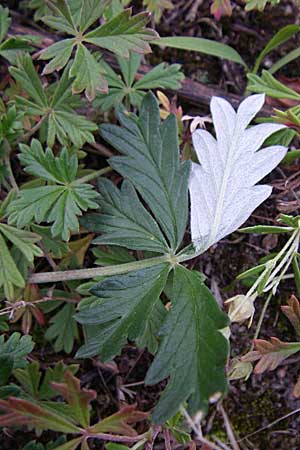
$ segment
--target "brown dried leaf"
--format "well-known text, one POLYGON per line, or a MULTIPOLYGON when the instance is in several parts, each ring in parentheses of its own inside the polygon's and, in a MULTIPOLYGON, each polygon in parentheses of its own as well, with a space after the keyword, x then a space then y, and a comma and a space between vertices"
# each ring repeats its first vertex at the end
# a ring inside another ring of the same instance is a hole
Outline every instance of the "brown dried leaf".
POLYGON ((287 300, 287 305, 281 306, 281 309, 283 313, 288 319, 291 323, 295 330, 299 338, 300 336, 300 304, 297 298, 293 295, 287 300))

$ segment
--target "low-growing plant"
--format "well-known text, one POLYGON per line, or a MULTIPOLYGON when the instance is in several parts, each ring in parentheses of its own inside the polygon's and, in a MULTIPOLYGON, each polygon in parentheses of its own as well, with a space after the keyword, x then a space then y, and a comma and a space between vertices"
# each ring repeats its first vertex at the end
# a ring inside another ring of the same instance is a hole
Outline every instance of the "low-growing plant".
MULTIPOLYGON (((230 299, 228 316, 207 287, 203 274, 193 269, 193 261, 241 226, 258 206, 271 195, 271 186, 257 184, 287 156, 287 146, 293 137, 288 128, 292 122, 297 133, 298 109, 278 113, 270 122, 251 126, 252 121, 264 105, 264 93, 298 100, 299 95, 275 80, 271 72, 256 75, 264 57, 299 31, 299 26, 286 27, 279 31, 260 54, 249 78, 249 90, 259 92, 242 100, 236 112, 226 99, 213 97, 210 104, 212 120, 198 117, 198 123, 212 122, 216 135, 203 129, 184 132, 182 108, 155 89, 179 89, 183 76, 179 64, 159 64, 142 76, 139 72, 143 54, 150 52, 150 44, 200 51, 229 59, 247 67, 240 55, 226 44, 190 37, 159 37, 154 30, 147 28, 149 13, 132 14, 127 0, 78 0, 71 2, 64 0, 31 0, 23 4, 35 10, 35 18, 58 33, 50 45, 29 56, 36 49, 34 40, 4 40, 9 25, 8 10, 0 7, 0 57, 6 57, 9 75, 2 84, 4 93, 0 108, 0 296, 5 303, 0 312, 0 329, 6 334, 11 324, 25 335, 14 332, 0 338, 0 427, 25 426, 37 433, 51 431, 48 444, 43 445, 31 439, 22 450, 78 449, 87 450, 100 440, 110 450, 149 448, 161 431, 168 449, 171 434, 181 444, 195 446, 183 422, 200 412, 205 416, 211 403, 223 398, 229 388, 226 370, 229 354, 229 322, 252 319, 255 310, 254 301, 264 293, 268 293, 265 309, 291 265, 299 294, 300 280, 298 261, 299 217, 281 216, 282 226, 245 228, 241 232, 289 234, 288 240, 280 251, 237 278, 248 283, 249 291, 230 299), (145 378, 145 384, 151 386, 168 379, 167 384, 153 410, 145 413, 134 405, 114 408, 101 420, 98 408, 91 407, 97 395, 86 380, 81 387, 79 378, 83 365, 91 363, 97 368, 119 355, 128 341, 153 354, 154 358, 145 378), (44 364, 39 353, 32 352, 35 343, 60 354, 54 362, 44 364), (84 358, 93 360, 80 365, 58 363, 62 353, 81 363, 84 358), (106 58, 106 50, 114 54, 118 69, 106 58), (138 433, 131 425, 146 420, 138 433), (13 47, 9 59, 3 49, 13 47), (105 162, 99 155, 112 155, 105 162)), ((298 342, 286 343, 273 338, 270 342, 256 340, 256 347, 238 363, 248 365, 260 357, 259 367, 274 367, 288 355, 299 350, 298 342)), ((144 5, 154 13, 154 20, 159 21, 163 10, 174 7, 170 1, 144 1, 144 5)), ((298 333, 298 303, 293 299, 284 311, 298 333)), ((211 11, 217 16, 230 11, 230 2, 214 2, 211 11)))

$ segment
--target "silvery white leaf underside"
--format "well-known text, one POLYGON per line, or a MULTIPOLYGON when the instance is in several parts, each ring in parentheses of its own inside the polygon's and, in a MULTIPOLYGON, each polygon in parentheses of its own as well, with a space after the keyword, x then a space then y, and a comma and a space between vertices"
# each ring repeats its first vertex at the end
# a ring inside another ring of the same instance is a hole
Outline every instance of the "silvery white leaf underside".
POLYGON ((251 214, 264 200, 270 196, 272 187, 264 185, 255 185, 259 181, 275 168, 285 155, 287 150, 284 146, 273 146, 259 150, 263 143, 270 135, 284 127, 284 125, 272 123, 265 123, 247 127, 264 103, 264 94, 250 96, 243 101, 236 112, 226 100, 216 97, 212 98, 210 106, 217 140, 207 130, 198 130, 193 133, 193 142, 200 164, 193 163, 189 183, 189 187, 191 203, 191 228, 192 240, 197 251, 205 250, 215 243, 241 226, 251 214))

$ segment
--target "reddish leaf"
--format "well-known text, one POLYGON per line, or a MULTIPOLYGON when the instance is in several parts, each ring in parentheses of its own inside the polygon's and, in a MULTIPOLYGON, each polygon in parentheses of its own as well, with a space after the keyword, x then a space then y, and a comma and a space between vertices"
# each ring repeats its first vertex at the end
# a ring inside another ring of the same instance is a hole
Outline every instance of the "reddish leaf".
POLYGON ((16 426, 25 424, 47 430, 59 431, 63 433, 77 433, 81 430, 70 421, 58 412, 51 411, 44 407, 36 404, 30 401, 14 397, 11 397, 7 400, 0 400, 0 409, 8 412, 0 417, 0 426, 16 426))
POLYGON ((293 326, 298 336, 300 336, 300 305, 298 300, 293 294, 287 301, 288 305, 282 306, 281 305, 281 309, 284 314, 289 320, 293 326))
POLYGON ((66 371, 64 376, 66 383, 51 383, 54 389, 61 393, 61 394, 71 407, 74 415, 78 421, 83 427, 88 428, 90 420, 89 407, 89 403, 96 398, 96 391, 93 390, 81 389, 80 384, 80 380, 73 375, 70 371, 66 371))
POLYGON ((253 373, 260 374, 267 370, 273 370, 277 368, 279 364, 291 355, 299 351, 300 351, 300 343, 294 342, 289 343, 280 341, 277 337, 271 337, 270 341, 259 339, 255 340, 254 342, 256 350, 249 352, 240 360, 248 362, 259 360, 255 368, 253 373))
POLYGON ((220 20, 223 15, 229 16, 230 17, 232 13, 232 9, 230 0, 214 0, 211 6, 211 14, 213 14, 216 20, 220 20))
POLYGON ((137 435, 136 431, 129 425, 146 419, 150 414, 140 411, 136 411, 136 405, 130 405, 123 408, 116 413, 104 419, 89 429, 90 432, 95 433, 105 433, 109 432, 129 436, 135 436, 137 435))

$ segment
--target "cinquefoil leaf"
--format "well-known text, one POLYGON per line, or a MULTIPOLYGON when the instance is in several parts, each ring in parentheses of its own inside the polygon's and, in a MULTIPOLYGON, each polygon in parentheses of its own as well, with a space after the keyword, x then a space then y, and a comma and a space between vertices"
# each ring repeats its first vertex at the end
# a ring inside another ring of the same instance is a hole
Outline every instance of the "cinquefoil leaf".
POLYGON ((157 266, 123 275, 112 277, 99 283, 92 288, 92 293, 102 298, 96 307, 95 303, 91 308, 82 309, 76 316, 76 320, 83 324, 93 326, 93 337, 82 347, 78 351, 77 356, 82 357, 92 356, 99 354, 103 360, 109 360, 120 352, 123 345, 127 342, 127 338, 134 340, 144 335, 149 324, 149 319, 160 301, 159 297, 165 285, 169 269, 168 264, 162 264, 157 266))
POLYGON ((124 155, 112 157, 109 162, 114 169, 130 180, 149 206, 167 238, 171 248, 175 251, 181 243, 186 227, 188 208, 187 186, 190 169, 190 162, 179 162, 179 150, 177 124, 175 116, 171 114, 161 125, 158 103, 154 95, 150 92, 145 97, 141 105, 139 117, 125 112, 119 112, 118 117, 122 126, 107 124, 101 126, 101 134, 108 142, 124 155))
POLYGON ((16 223, 18 227, 22 227, 30 223, 34 220, 38 223, 44 222, 53 223, 51 229, 52 237, 61 236, 63 240, 69 240, 71 231, 79 232, 79 227, 78 216, 82 216, 82 212, 90 208, 97 208, 98 204, 94 201, 98 196, 90 184, 85 183, 81 183, 76 180, 78 165, 78 161, 76 155, 70 155, 64 147, 58 157, 53 155, 52 150, 48 148, 44 151, 39 141, 33 138, 30 146, 23 144, 20 145, 21 151, 20 158, 21 162, 25 167, 25 171, 46 181, 55 184, 47 185, 21 190, 18 198, 10 203, 8 210, 10 223, 16 223))
POLYGON ((174 281, 172 299, 172 306, 166 321, 159 333, 163 338, 160 348, 146 377, 146 384, 154 384, 170 376, 170 380, 155 409, 152 418, 155 423, 162 423, 176 414, 181 404, 188 400, 189 413, 194 414, 200 410, 206 413, 210 397, 217 393, 223 394, 226 390, 227 384, 224 369, 228 352, 228 343, 219 330, 225 327, 228 322, 227 317, 219 308, 209 289, 204 285, 200 274, 178 266, 174 272, 174 281))
POLYGON ((36 120, 36 116, 39 116, 43 121, 40 131, 41 137, 47 141, 47 145, 52 148, 56 139, 64 145, 74 144, 76 147, 81 148, 85 142, 93 142, 94 138, 92 132, 97 129, 97 125, 76 112, 74 108, 75 99, 71 92, 72 79, 69 79, 69 67, 66 68, 54 89, 53 83, 48 89, 44 89, 41 81, 34 67, 31 57, 28 55, 24 55, 18 59, 18 67, 10 67, 10 72, 22 89, 27 93, 28 97, 16 96, 16 101, 17 105, 22 112, 36 120))
POLYGON ((213 96, 211 103, 211 109, 217 140, 207 130, 197 130, 193 135, 193 142, 200 164, 193 163, 189 184, 191 203, 191 226, 192 240, 197 250, 203 251, 227 235, 236 230, 271 193, 271 187, 263 185, 256 186, 254 185, 270 172, 285 156, 287 149, 281 146, 273 146, 257 151, 269 136, 285 126, 271 123, 261 124, 247 128, 250 122, 261 108, 264 102, 264 95, 253 95, 243 101, 236 112, 226 100, 213 96))
POLYGON ((136 250, 147 250, 165 254, 168 250, 168 245, 159 227, 151 215, 142 204, 139 199, 132 184, 127 180, 124 181, 120 190, 110 181, 106 179, 99 179, 98 185, 100 196, 99 203, 101 207, 100 213, 96 214, 89 214, 82 218, 81 223, 85 228, 94 232, 101 232, 103 235, 95 239, 93 243, 100 244, 108 244, 121 246, 136 250))

